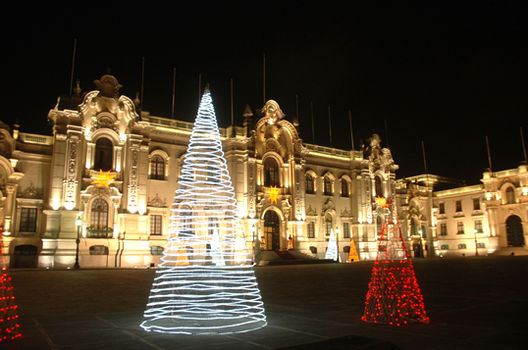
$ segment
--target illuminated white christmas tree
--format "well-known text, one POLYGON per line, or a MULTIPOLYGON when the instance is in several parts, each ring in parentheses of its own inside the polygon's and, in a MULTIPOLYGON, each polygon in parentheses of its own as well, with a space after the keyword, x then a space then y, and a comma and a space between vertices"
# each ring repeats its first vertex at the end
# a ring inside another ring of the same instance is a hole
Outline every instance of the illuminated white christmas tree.
POLYGON ((181 171, 171 211, 168 239, 154 280, 141 327, 148 331, 188 335, 237 333, 255 330, 267 325, 262 300, 242 228, 238 218, 233 186, 228 171, 223 151, 211 95, 206 87, 200 104, 181 171))
POLYGON ((330 259, 336 261, 338 261, 338 252, 337 241, 333 229, 331 229, 330 237, 329 240, 328 245, 325 256, 325 259, 330 259))

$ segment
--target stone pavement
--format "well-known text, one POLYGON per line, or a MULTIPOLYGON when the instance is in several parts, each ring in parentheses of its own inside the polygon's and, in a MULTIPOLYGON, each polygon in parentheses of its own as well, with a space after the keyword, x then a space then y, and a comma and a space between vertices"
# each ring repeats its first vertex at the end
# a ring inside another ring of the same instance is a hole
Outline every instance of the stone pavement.
POLYGON ((154 275, 154 270, 102 270, 94 269, 78 270, 11 270, 19 311, 23 337, 16 342, 0 345, 1 349, 187 349, 228 350, 243 349, 515 349, 528 349, 528 256, 503 256, 499 257, 472 257, 447 259, 415 260, 416 275, 424 296, 425 307, 432 321, 428 325, 414 324, 398 328, 365 324, 360 319, 373 263, 302 265, 256 267, 256 271, 268 318, 268 326, 259 330, 242 334, 219 336, 180 336, 144 332, 139 326, 154 275))

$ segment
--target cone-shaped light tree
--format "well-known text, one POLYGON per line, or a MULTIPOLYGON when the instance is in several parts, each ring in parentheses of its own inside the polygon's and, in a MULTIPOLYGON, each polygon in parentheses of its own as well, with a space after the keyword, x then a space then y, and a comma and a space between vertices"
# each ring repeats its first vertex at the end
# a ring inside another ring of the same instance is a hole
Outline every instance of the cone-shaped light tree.
POLYGON ((198 111, 183 164, 171 211, 168 239, 151 290, 141 327, 148 331, 189 335, 238 333, 256 330, 266 325, 266 317, 252 262, 245 241, 244 233, 237 214, 236 200, 223 151, 210 91, 206 86, 198 111))
POLYGON ((18 311, 18 306, 15 300, 14 292, 6 260, 3 254, 3 236, 1 231, 0 234, 0 269, 1 267, 0 276, 0 343, 3 343, 14 340, 22 336, 20 330, 18 311))
POLYGON ((329 260, 339 261, 338 252, 337 242, 335 234, 333 229, 332 227, 329 240, 328 245, 325 256, 325 259, 331 259, 329 260))
POLYGON ((416 278, 412 261, 405 244, 402 234, 401 227, 392 205, 392 200, 378 199, 379 209, 378 213, 384 218, 379 237, 377 258, 374 264, 366 298, 364 313, 361 320, 371 323, 399 326, 412 322, 429 323, 429 318, 426 313, 422 295, 416 278))

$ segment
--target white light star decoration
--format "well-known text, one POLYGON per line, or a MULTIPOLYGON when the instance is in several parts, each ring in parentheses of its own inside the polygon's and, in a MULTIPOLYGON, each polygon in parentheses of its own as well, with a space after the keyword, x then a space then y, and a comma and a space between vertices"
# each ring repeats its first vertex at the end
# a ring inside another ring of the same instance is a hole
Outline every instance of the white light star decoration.
POLYGON ((245 241, 244 233, 238 217, 234 190, 223 151, 211 95, 207 86, 202 97, 181 172, 171 211, 168 239, 151 290, 141 326, 146 331, 175 334, 202 335, 240 333, 256 330, 267 325, 263 303, 254 270, 245 241))

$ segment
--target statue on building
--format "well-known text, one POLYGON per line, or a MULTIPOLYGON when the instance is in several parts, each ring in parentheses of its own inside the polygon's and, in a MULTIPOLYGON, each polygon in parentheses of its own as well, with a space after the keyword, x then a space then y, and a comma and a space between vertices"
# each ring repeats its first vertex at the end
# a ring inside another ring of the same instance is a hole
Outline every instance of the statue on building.
POLYGON ((264 113, 265 117, 267 118, 268 124, 272 125, 273 124, 274 124, 285 116, 277 102, 273 100, 268 100, 264 106, 261 110, 261 113, 264 113))

